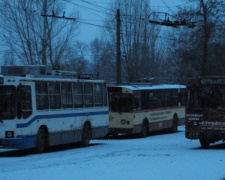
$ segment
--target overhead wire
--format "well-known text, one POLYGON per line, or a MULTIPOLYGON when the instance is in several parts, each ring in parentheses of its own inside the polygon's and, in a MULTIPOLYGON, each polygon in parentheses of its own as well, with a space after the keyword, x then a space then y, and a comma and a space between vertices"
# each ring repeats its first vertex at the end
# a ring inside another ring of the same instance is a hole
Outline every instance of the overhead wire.
MULTIPOLYGON (((168 4, 164 1, 166 0, 162 0, 162 1, 172 13, 173 15, 172 16, 177 18, 180 19, 176 14, 175 16, 176 13, 172 10, 170 6, 168 6, 168 4)), ((177 5, 176 7, 178 7, 177 5)))
POLYGON ((78 22, 84 24, 93 26, 102 28, 111 29, 115 30, 117 28, 109 28, 102 25, 100 25, 92 23, 86 22, 81 20, 77 20, 78 22))
MULTIPOLYGON (((86 9, 86 11, 90 12, 91 13, 95 12, 107 15, 110 15, 115 16, 115 14, 109 13, 105 11, 98 10, 82 5, 72 2, 69 0, 64 0, 64 1, 79 7, 86 9)), ((142 18, 138 17, 134 17, 134 15, 123 14, 122 16, 121 14, 121 17, 125 17, 128 18, 129 16, 130 20, 134 20, 133 22, 134 24, 136 20, 146 21, 147 19, 142 18)), ((83 2, 100 8, 108 11, 115 12, 114 10, 103 7, 99 5, 94 4, 93 2, 89 2, 85 0, 80 0, 78 1, 83 2)), ((79 21, 81 23, 89 25, 98 27, 105 28, 105 26, 96 24, 89 22, 88 22, 84 20, 76 20, 79 21)), ((149 5, 150 4, 148 4, 143 0, 142 1, 143 3, 147 5, 147 6, 150 10, 151 12, 152 10, 149 5)), ((156 13, 155 15, 160 19, 159 15, 156 13)), ((166 6, 169 7, 165 2, 164 0, 163 0, 166 6)), ((93 21, 95 20, 91 20, 89 21, 93 21)), ((101 15, 100 17, 102 17, 101 15)))
POLYGON ((117 12, 115 10, 109 9, 102 6, 97 5, 92 2, 92 3, 85 0, 81 0, 79 1, 84 2, 88 4, 93 5, 97 7, 99 7, 105 10, 112 11, 113 12, 117 12))
MULTIPOLYGON (((79 0, 84 3, 85 3, 98 7, 102 9, 104 9, 104 12, 103 10, 99 10, 92 8, 82 5, 72 2, 69 0, 63 0, 66 2, 71 4, 75 6, 78 6, 84 9, 88 12, 95 15, 95 16, 102 17, 102 15, 96 14, 94 13, 99 13, 103 14, 107 16, 108 15, 115 16, 115 14, 110 13, 106 12, 106 10, 109 11, 110 9, 105 8, 101 6, 97 5, 92 2, 92 3, 85 0, 79 0)), ((86 20, 78 19, 77 21, 80 23, 88 25, 97 27, 111 29, 106 27, 105 26, 93 23, 92 22, 97 20, 86 20)), ((116 12, 112 10, 110 10, 113 12, 116 12)))
POLYGON ((69 0, 64 0, 64 1, 69 3, 80 7, 86 9, 100 13, 108 15, 113 15, 114 17, 115 14, 106 13, 106 11, 102 11, 95 9, 85 6, 72 2, 69 0))

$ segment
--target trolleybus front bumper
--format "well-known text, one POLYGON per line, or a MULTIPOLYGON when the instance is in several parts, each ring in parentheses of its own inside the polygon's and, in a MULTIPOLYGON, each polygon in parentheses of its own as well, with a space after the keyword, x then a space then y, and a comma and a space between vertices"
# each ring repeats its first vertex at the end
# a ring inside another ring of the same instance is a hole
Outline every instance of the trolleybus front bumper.
POLYGON ((4 138, 0 139, 0 147, 3 148, 11 148, 19 150, 20 149, 32 148, 36 146, 36 141, 35 136, 31 136, 27 137, 27 136, 25 137, 9 138, 4 138))
POLYGON ((133 132, 133 128, 110 128, 109 130, 109 134, 132 134, 133 132))

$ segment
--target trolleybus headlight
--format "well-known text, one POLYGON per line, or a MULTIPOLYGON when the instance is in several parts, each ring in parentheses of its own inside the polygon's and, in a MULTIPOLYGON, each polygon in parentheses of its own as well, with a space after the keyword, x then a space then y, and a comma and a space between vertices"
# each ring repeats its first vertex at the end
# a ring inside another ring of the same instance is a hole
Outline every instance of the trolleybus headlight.
POLYGON ((5 137, 8 138, 13 138, 14 136, 14 132, 12 131, 6 131, 5 133, 5 137))
POLYGON ((126 124, 126 120, 124 119, 122 119, 121 122, 121 124, 126 124))
POLYGON ((196 126, 199 124, 195 121, 194 123, 193 121, 193 125, 196 126))

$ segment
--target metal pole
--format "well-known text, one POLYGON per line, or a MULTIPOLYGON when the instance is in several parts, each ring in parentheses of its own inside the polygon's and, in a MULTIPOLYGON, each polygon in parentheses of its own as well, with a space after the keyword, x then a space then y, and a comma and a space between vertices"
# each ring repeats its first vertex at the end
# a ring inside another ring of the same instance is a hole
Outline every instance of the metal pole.
POLYGON ((116 84, 119 85, 121 84, 121 56, 120 41, 120 33, 121 35, 120 30, 121 23, 120 16, 120 9, 117 9, 117 51, 116 66, 116 84))

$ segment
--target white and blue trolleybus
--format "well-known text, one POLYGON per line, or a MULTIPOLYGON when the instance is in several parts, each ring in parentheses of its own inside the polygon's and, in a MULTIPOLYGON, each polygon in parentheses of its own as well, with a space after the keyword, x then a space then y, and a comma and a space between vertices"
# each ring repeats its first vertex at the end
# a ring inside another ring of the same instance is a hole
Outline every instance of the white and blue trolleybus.
POLYGON ((23 149, 36 148, 37 152, 40 153, 44 151, 50 146, 78 142, 83 146, 87 146, 92 138, 99 138, 105 136, 108 132, 108 120, 107 91, 106 84, 104 80, 82 79, 67 76, 67 77, 53 75, 40 75, 8 76, 2 75, 0 78, 0 152, 7 148, 14 149, 23 149))

